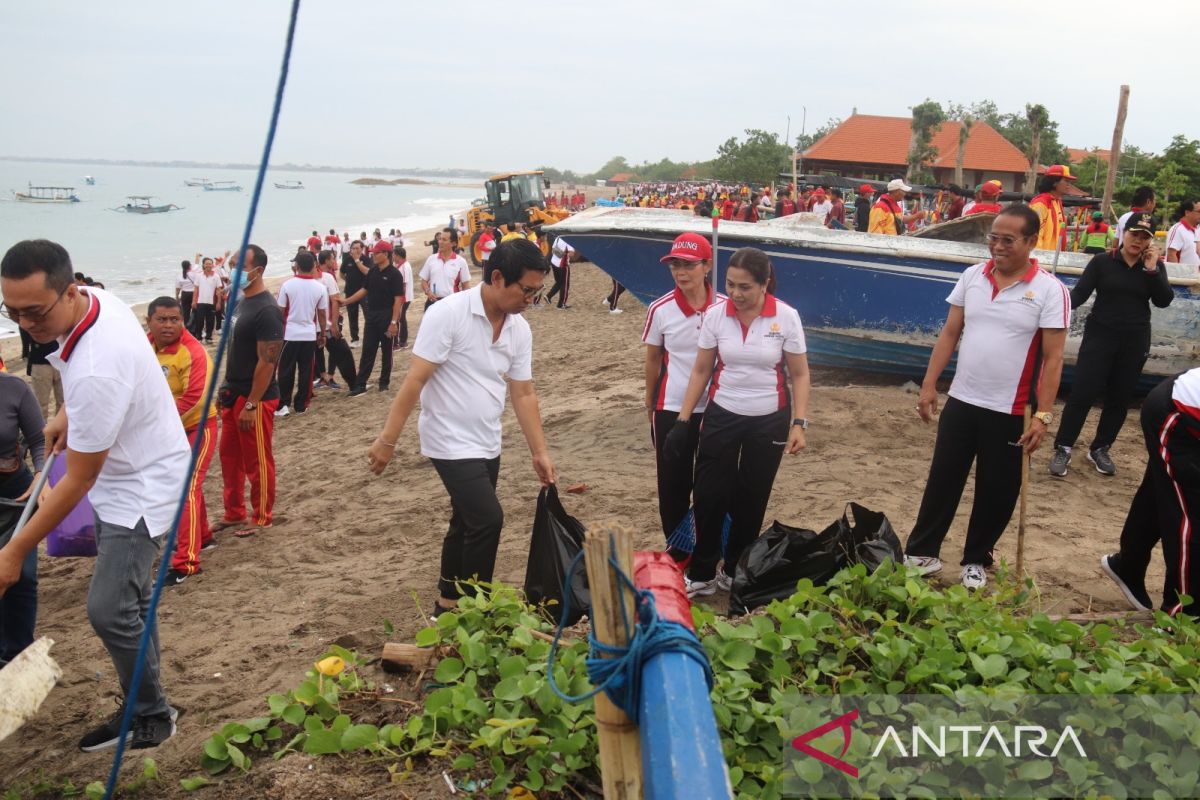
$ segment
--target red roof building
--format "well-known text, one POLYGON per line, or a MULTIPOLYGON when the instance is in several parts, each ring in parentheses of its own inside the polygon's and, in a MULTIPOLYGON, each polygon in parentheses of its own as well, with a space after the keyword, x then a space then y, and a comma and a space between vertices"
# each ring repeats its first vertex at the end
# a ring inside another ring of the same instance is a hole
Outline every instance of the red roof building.
POLYGON ((1109 159, 1111 154, 1111 150, 1095 147, 1090 149, 1070 148, 1066 148, 1069 160, 1071 165, 1077 165, 1082 164, 1085 159, 1093 154, 1106 163, 1109 159))
MULTIPOLYGON (((805 173, 825 173, 854 178, 885 180, 904 176, 912 134, 910 118, 854 114, 802 153, 802 166, 805 173)), ((1025 177, 1029 169, 1029 161, 1021 151, 985 122, 976 122, 972 127, 964 150, 963 181, 969 187, 995 178, 1007 191, 1022 191, 1025 177)), ((961 124, 955 120, 942 123, 930 142, 938 153, 931 164, 935 184, 953 182, 961 124)))

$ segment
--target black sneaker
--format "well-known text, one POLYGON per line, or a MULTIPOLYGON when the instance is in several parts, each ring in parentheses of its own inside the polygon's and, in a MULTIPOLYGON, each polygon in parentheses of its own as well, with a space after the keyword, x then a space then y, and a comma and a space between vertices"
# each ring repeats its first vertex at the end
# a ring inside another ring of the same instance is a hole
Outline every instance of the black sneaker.
POLYGON ((164 580, 164 585, 169 586, 181 584, 194 574, 198 574, 202 571, 198 566, 194 573, 188 573, 173 569, 169 570, 164 580))
POLYGON ((356 387, 349 392, 347 396, 350 397, 356 397, 364 395, 366 393, 366 389, 362 387, 356 387))
POLYGON ((380 392, 385 392, 389 391, 390 387, 389 385, 383 385, 381 384, 378 388, 379 393, 380 392))
POLYGON ((1097 472, 1106 476, 1114 476, 1116 473, 1115 465, 1109 455, 1109 446, 1089 450, 1087 458, 1093 464, 1097 472))
POLYGON ((172 708, 168 713, 134 717, 129 748, 134 749, 146 749, 158 746, 173 736, 176 732, 176 720, 179 712, 172 708))
MULTIPOLYGON (((124 710, 121 709, 109 720, 86 733, 79 741, 79 749, 84 752, 95 752, 117 747, 124 710)), ((130 741, 131 734, 126 737, 126 744, 130 741)))
POLYGON ((1052 476, 1061 478, 1066 476, 1071 458, 1071 449, 1064 446, 1055 446, 1049 466, 1049 472, 1052 476))
POLYGON ((1100 565, 1103 572, 1116 583, 1125 598, 1135 610, 1144 611, 1150 611, 1153 607, 1153 603, 1144 586, 1144 582, 1125 578, 1121 573, 1121 564, 1120 553, 1115 553, 1102 556, 1100 565))

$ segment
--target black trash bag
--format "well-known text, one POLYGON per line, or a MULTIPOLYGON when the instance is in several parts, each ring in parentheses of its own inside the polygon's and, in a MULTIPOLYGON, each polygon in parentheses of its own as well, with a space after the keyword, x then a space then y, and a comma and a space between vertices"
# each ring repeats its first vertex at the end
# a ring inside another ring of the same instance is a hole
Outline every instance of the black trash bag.
MULTIPOLYGON (((566 512, 560 501, 556 486, 552 485, 541 490, 538 498, 528 558, 524 590, 529 602, 536 605, 544 601, 557 601, 547 609, 556 623, 561 617, 564 602, 564 585, 571 563, 582 549, 585 530, 584 525, 566 512)), ((581 560, 569 587, 570 613, 564 624, 571 625, 590 612, 590 594, 585 566, 581 560)))
POLYGON ((902 553, 900 542, 886 516, 850 502, 843 516, 819 533, 785 525, 777 521, 744 551, 738 563, 730 598, 730 614, 739 615, 777 599, 785 599, 795 593, 797 582, 806 577, 816 585, 824 584, 844 567, 863 562, 872 573, 886 560, 900 561, 902 553))

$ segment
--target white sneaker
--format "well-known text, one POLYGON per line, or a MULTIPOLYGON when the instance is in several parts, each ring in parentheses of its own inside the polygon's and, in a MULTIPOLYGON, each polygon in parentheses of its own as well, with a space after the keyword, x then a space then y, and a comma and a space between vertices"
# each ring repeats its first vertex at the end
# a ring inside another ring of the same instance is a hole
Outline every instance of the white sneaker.
POLYGON ((717 580, 703 581, 695 581, 685 577, 685 584, 687 593, 689 598, 714 595, 717 589, 717 580))
POLYGON ((721 590, 727 592, 731 591, 733 578, 722 571, 718 571, 715 580, 716 587, 721 590))
POLYGON ((358 348, 362 345, 360 340, 355 340, 350 343, 350 347, 354 348, 358 348))
POLYGON ((619 314, 623 313, 623 310, 618 308, 614 308, 616 309, 612 309, 608 312, 611 314, 619 314))
POLYGON ((943 565, 940 559, 934 557, 912 556, 904 556, 904 566, 919 569, 921 576, 937 573, 941 571, 943 565))
POLYGON ((976 590, 984 588, 987 583, 987 576, 984 567, 978 564, 967 564, 962 567, 961 576, 961 584, 966 588, 972 590, 976 590))
POLYGON ((274 417, 284 417, 288 416, 291 412, 288 406, 284 405, 279 407, 274 413, 274 417))

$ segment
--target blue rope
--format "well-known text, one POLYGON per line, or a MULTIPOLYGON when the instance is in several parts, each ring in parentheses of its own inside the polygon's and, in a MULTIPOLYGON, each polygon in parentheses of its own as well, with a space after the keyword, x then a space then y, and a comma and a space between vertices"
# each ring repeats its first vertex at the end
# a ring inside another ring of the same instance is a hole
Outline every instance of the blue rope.
MULTIPOLYGON (((689 554, 694 552, 697 536, 694 508, 689 508, 685 515, 668 538, 666 543, 667 549, 689 554)), ((726 555, 729 534, 732 522, 730 514, 726 514, 723 521, 720 547, 722 556, 726 555)))
POLYGON ((554 674, 555 661, 562 633, 570 614, 570 587, 583 555, 582 549, 572 561, 564 582, 564 609, 550 649, 547 672, 550 686, 557 696, 566 702, 577 703, 590 699, 602 691, 637 724, 639 716, 642 666, 660 653, 679 652, 695 661, 703 668, 710 692, 713 685, 713 673, 706 652, 695 634, 683 625, 663 620, 658 615, 653 593, 647 590, 638 590, 613 557, 608 560, 623 585, 635 592, 636 622, 632 627, 625 599, 625 593, 621 591, 620 612, 629 645, 623 647, 601 642, 596 638, 594 625, 588 636, 590 651, 585 663, 589 679, 594 688, 578 697, 567 694, 558 687, 554 674))
MULTIPOLYGON (((216 376, 220 373, 236 309, 250 237, 259 203, 280 114, 293 45, 300 0, 292 0, 287 36, 269 128, 251 199, 250 207, 232 280, 230 296, 213 367, 213 374, 203 401, 200 420, 207 421, 217 388, 216 376)), ((133 676, 125 694, 125 705, 116 752, 105 789, 104 799, 109 800, 113 797, 126 745, 126 739, 132 723, 133 711, 142 678, 151 632, 155 629, 157 609, 170 559, 173 553, 190 481, 185 477, 173 524, 167 535, 139 647, 133 676)), ((191 476, 196 468, 203 439, 203 435, 197 435, 192 447, 187 476, 191 476)))

